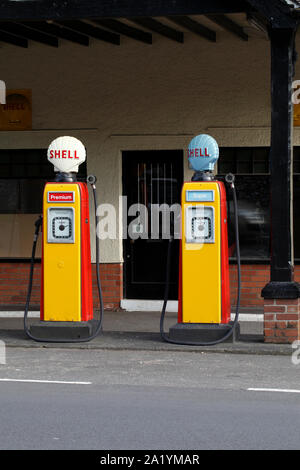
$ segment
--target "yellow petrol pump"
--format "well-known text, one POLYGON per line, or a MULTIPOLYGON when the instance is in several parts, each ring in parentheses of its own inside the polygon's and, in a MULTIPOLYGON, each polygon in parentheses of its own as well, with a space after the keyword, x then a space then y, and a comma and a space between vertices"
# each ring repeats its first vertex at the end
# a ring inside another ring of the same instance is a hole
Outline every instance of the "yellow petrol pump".
MULTIPOLYGON (((213 344, 226 340, 231 341, 237 338, 239 329, 238 321, 239 295, 235 320, 231 323, 228 244, 228 223, 226 189, 224 182, 216 179, 213 173, 214 166, 219 156, 219 149, 216 141, 208 135, 198 135, 189 143, 188 154, 189 162, 195 171, 192 181, 183 184, 181 199, 181 235, 179 272, 178 323, 170 329, 168 337, 163 330, 164 317, 167 303, 169 266, 167 268, 167 275, 166 292, 161 319, 161 334, 163 339, 169 342, 200 345, 213 344)), ((239 272, 239 293, 240 291, 240 264, 236 196, 235 192, 233 175, 227 175, 225 180, 232 188, 235 208, 236 248, 239 272)), ((168 266, 170 262, 172 238, 169 243, 168 266)))
MULTIPOLYGON (((100 320, 94 332, 93 315, 92 281, 90 239, 89 198, 88 188, 86 182, 78 182, 76 176, 79 166, 86 158, 85 146, 75 137, 64 136, 56 139, 51 143, 48 149, 48 160, 53 163, 56 174, 54 181, 47 182, 44 188, 43 203, 43 214, 37 222, 33 248, 29 286, 24 318, 24 327, 28 336, 36 341, 59 342, 80 342, 90 340, 96 336, 101 328, 103 307, 99 273, 99 258, 98 241, 96 236, 96 266, 98 289, 100 305, 100 320), (42 233, 41 286, 40 322, 27 327, 27 320, 31 291, 36 243, 40 228, 42 233)), ((89 176, 88 180, 93 190, 95 206, 95 219, 97 222, 96 205, 96 194, 95 177, 89 176)))

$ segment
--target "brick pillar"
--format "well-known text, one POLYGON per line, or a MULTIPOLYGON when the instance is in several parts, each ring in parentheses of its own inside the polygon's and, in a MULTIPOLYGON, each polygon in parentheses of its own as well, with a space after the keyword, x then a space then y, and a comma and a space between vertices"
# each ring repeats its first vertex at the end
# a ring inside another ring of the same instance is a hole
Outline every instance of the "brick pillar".
POLYGON ((296 340, 300 340, 300 298, 294 299, 264 299, 264 341, 270 343, 291 343, 296 340))

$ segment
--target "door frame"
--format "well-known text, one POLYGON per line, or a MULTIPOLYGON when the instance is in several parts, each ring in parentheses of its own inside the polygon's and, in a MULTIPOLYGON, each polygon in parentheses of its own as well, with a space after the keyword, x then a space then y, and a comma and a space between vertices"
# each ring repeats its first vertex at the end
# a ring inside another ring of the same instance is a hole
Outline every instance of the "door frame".
MULTIPOLYGON (((124 154, 132 152, 134 154, 138 155, 138 153, 145 154, 153 152, 161 153, 166 152, 181 152, 182 159, 181 164, 181 168, 179 169, 181 180, 182 178, 181 185, 185 178, 185 161, 188 161, 185 158, 185 152, 181 144, 181 147, 174 148, 170 148, 170 146, 166 146, 166 148, 159 148, 151 149, 139 148, 132 150, 122 150, 121 153, 122 179, 122 196, 127 196, 126 185, 128 185, 128 181, 127 176, 124 171, 124 166, 126 163, 124 159, 124 154)), ((134 300, 134 296, 127 297, 128 293, 128 289, 127 268, 126 264, 128 259, 125 259, 127 253, 127 249, 126 244, 128 244, 128 239, 122 239, 123 265, 123 299, 134 300)), ((137 294, 137 298, 139 299, 139 303, 143 302, 143 300, 152 299, 152 302, 156 302, 155 297, 150 296, 143 299, 137 294)), ((128 228, 128 223, 126 222, 126 231, 128 228)), ((180 194, 177 202, 180 203, 180 194)), ((122 226, 124 220, 122 216, 122 226)), ((162 300, 157 300, 158 303, 162 300)), ((179 195, 181 191, 181 187, 179 193, 179 195)), ((122 212, 124 209, 122 206, 122 212)), ((148 283, 145 281, 146 285, 148 283)), ((128 206, 126 209, 128 210, 128 206)))

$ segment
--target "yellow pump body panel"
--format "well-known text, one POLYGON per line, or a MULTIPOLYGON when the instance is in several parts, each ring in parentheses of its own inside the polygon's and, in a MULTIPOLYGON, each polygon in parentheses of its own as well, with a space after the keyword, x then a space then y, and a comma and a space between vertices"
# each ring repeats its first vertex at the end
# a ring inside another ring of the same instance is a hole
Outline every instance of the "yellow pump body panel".
POLYGON ((221 323, 222 310, 221 303, 221 249, 220 216, 221 212, 220 205, 220 192, 217 182, 185 182, 182 191, 182 315, 182 323, 221 323))
POLYGON ((44 190, 43 209, 43 317, 44 321, 81 321, 81 228, 80 221, 81 217, 80 192, 78 185, 70 183, 47 183, 44 190), (56 194, 58 195, 55 201, 56 194))

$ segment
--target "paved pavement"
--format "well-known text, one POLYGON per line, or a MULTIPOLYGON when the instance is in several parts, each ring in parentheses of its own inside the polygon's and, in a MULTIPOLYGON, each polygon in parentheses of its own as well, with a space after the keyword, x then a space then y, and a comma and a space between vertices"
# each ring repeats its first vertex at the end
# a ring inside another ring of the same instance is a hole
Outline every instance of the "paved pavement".
MULTIPOLYGON (((253 354, 290 355, 292 351, 291 345, 279 344, 263 344, 263 323, 253 311, 245 317, 245 310, 242 314, 240 323, 241 331, 240 340, 234 344, 224 343, 213 346, 191 346, 170 344, 162 340, 159 332, 160 312, 111 312, 107 311, 104 316, 103 331, 93 340, 87 343, 56 343, 36 342, 30 339, 25 335, 23 327, 22 313, 18 312, 20 318, 16 318, 14 313, 8 312, 5 318, 0 314, 0 340, 5 342, 6 347, 47 348, 69 348, 113 350, 169 351, 202 352, 223 352, 241 354, 253 354), (252 318, 251 313, 255 321, 246 321, 242 318, 252 318)), ((169 327, 177 323, 176 313, 167 313, 165 321, 165 331, 168 332, 169 327)), ((29 319, 29 323, 38 323, 37 312, 33 312, 34 317, 29 319)))

